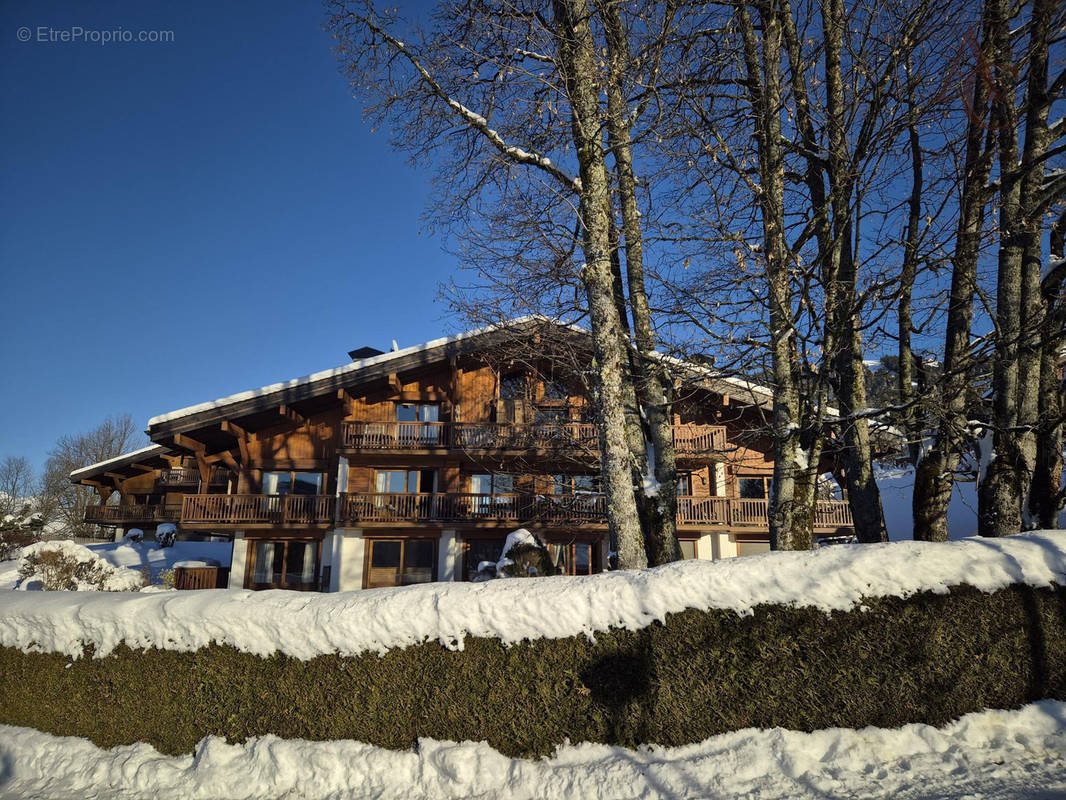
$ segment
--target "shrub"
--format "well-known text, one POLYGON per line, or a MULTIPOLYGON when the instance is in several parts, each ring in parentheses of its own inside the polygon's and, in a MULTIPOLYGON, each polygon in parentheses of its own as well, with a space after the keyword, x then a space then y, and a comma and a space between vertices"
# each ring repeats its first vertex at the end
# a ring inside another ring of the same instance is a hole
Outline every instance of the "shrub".
POLYGON ((68 541, 57 541, 34 544, 23 549, 19 569, 20 585, 24 588, 37 588, 49 591, 134 591, 145 584, 145 577, 137 571, 114 566, 85 547, 68 541))
POLYGON ((304 661, 278 654, 263 658, 218 644, 193 652, 119 647, 105 657, 72 659, 61 653, 28 653, 0 647, 0 722, 86 738, 105 748, 144 740, 167 754, 187 753, 208 733, 239 741, 268 734, 312 740, 355 739, 389 748, 410 748, 420 738, 485 741, 510 756, 541 757, 566 740, 634 746, 643 742, 675 747, 748 727, 812 730, 831 727, 898 726, 917 721, 940 726, 963 714, 987 708, 1011 708, 1043 698, 1066 699, 1066 588, 1036 589, 1017 585, 991 594, 957 586, 949 593, 866 600, 865 609, 827 614, 813 608, 763 605, 743 617, 730 610, 686 611, 637 631, 624 630, 504 645, 497 639, 466 637, 463 650, 448 650, 435 641, 351 657, 324 655, 304 661), (152 697, 152 714, 144 714, 144 697, 152 697))
POLYGON ((159 584, 168 589, 175 589, 175 570, 171 568, 160 571, 158 576, 159 580, 159 584))
POLYGON ((9 560, 18 556, 22 548, 39 541, 43 532, 43 520, 41 514, 33 512, 29 504, 25 504, 17 513, 6 515, 0 522, 0 560, 9 560))
POLYGON ((543 545, 524 543, 520 543, 512 546, 506 553, 504 557, 504 566, 498 572, 509 577, 523 577, 546 576, 554 575, 556 571, 552 563, 549 552, 543 545))
POLYGON ((155 532, 155 539, 158 548, 167 548, 173 546, 177 533, 177 527, 172 523, 162 523, 157 528, 155 532))
POLYGON ((143 542, 144 534, 143 530, 136 528, 131 528, 123 537, 124 542, 133 543, 143 542))

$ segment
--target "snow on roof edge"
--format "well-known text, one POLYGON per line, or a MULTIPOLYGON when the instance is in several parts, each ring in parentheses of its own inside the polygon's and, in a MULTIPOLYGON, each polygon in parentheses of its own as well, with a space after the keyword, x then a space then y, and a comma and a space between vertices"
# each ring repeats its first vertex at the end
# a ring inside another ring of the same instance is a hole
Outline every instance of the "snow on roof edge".
POLYGON ((371 366, 475 337, 532 321, 552 322, 574 330, 582 330, 577 326, 542 315, 533 314, 515 318, 505 322, 486 325, 465 332, 382 354, 304 376, 233 394, 152 417, 148 422, 149 427, 198 413, 224 407, 235 403, 260 397, 311 383, 316 381, 349 374, 371 366))
POLYGON ((156 451, 159 453, 169 452, 169 448, 162 445, 152 444, 132 451, 98 462, 80 468, 71 472, 68 477, 73 480, 84 474, 98 470, 100 468, 134 456, 146 455, 150 451, 156 451))

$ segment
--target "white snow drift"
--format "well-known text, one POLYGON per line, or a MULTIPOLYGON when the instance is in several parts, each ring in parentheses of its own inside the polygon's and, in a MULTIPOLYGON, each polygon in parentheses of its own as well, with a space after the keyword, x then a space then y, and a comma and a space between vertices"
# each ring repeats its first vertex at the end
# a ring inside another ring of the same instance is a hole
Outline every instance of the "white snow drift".
POLYGON ((1 797, 194 799, 199 798, 490 798, 506 800, 537 798, 763 798, 890 797, 900 800, 915 798, 1050 798, 1066 793, 1066 703, 1045 700, 1016 711, 987 711, 966 716, 942 729, 916 723, 897 729, 830 729, 812 733, 747 729, 680 748, 644 747, 635 751, 595 743, 560 747, 552 758, 537 761, 507 758, 484 743, 453 743, 422 739, 414 751, 391 751, 352 741, 311 742, 266 736, 233 746, 216 737, 205 737, 194 754, 168 758, 144 743, 103 750, 82 738, 52 736, 25 728, 0 726, 0 759, 11 767, 0 783, 1 797))
POLYGON ((86 644, 94 644, 97 657, 108 654, 122 641, 131 647, 192 651, 216 642, 264 656, 278 651, 302 659, 333 652, 348 655, 435 640, 451 648, 462 648, 465 635, 498 638, 505 642, 595 634, 613 627, 636 630, 684 609, 728 609, 747 615, 759 604, 778 603, 847 610, 867 598, 931 591, 940 593, 964 583, 988 592, 1016 583, 1039 587, 1066 583, 1066 532, 1044 532, 992 540, 972 539, 939 544, 900 542, 881 545, 841 545, 808 552, 781 552, 716 562, 685 561, 646 571, 625 571, 580 578, 552 577, 475 584, 446 583, 325 595, 275 591, 262 592, 213 590, 148 594, 0 593, 0 645, 79 656, 86 644))

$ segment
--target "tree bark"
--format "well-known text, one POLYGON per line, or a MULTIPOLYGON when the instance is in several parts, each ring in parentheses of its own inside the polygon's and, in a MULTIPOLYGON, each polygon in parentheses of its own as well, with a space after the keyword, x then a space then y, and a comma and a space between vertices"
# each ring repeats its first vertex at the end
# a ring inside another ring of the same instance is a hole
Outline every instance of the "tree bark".
POLYGON ((630 449, 626 434, 623 384, 629 379, 626 359, 620 349, 621 323, 615 301, 612 275, 609 209, 609 188, 600 131, 599 82, 597 78, 595 50, 590 25, 590 8, 580 0, 553 0, 558 46, 558 63, 564 74, 571 108, 571 130, 577 153, 581 179, 580 209, 583 247, 586 262, 581 274, 587 297, 595 356, 599 369, 601 470, 607 502, 608 521, 618 538, 618 564, 624 569, 645 567, 647 562, 631 475, 630 449))

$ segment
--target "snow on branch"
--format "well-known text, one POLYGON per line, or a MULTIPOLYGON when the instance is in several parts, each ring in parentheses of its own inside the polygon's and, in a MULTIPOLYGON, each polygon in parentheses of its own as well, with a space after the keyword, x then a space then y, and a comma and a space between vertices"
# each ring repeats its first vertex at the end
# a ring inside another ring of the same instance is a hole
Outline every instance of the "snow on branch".
POLYGON ((546 156, 508 143, 494 128, 490 127, 486 118, 469 108, 449 94, 422 64, 419 58, 412 53, 405 43, 392 36, 369 17, 353 15, 353 19, 363 24, 412 65, 428 88, 460 117, 464 120, 469 127, 482 135, 501 153, 513 163, 537 167, 551 175, 565 187, 575 192, 581 192, 581 179, 567 173, 546 156))

